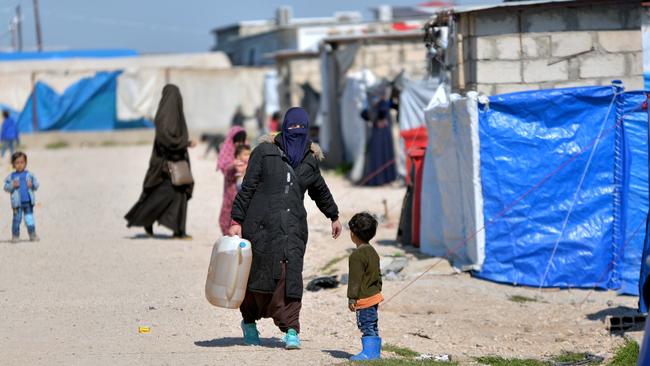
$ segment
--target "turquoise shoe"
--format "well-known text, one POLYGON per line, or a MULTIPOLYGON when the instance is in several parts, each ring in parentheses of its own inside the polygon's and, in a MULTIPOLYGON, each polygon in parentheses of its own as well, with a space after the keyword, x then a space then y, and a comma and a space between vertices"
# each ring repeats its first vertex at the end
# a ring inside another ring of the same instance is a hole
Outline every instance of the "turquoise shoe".
POLYGON ((258 346, 261 344, 258 331, 256 327, 256 323, 246 324, 242 321, 241 326, 243 333, 244 341, 246 345, 253 345, 258 346))
POLYGON ((299 336, 297 332, 293 329, 289 328, 283 340, 285 343, 285 349, 289 350, 300 349, 301 345, 299 336))

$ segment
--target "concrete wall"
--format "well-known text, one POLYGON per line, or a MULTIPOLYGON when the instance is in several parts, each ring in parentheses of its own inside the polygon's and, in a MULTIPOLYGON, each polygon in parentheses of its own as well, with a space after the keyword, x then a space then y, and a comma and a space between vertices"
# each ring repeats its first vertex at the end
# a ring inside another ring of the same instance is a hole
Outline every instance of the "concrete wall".
POLYGON ((535 6, 462 14, 459 21, 458 56, 460 65, 452 75, 454 90, 477 90, 488 95, 535 89, 601 85, 609 85, 612 79, 621 79, 628 90, 643 88, 643 66, 639 3, 623 1, 616 5, 558 6, 551 7, 535 6))
MULTIPOLYGON (((356 56, 354 63, 349 72, 356 72, 367 68, 379 78, 393 79, 403 70, 412 78, 417 79, 425 77, 427 73, 426 49, 420 38, 415 38, 407 41, 376 41, 361 46, 356 56)), ((320 58, 317 56, 306 58, 302 57, 286 58, 277 61, 277 67, 281 82, 280 93, 280 98, 283 108, 293 105, 299 105, 302 95, 300 85, 309 82, 319 93, 322 87, 320 58)))

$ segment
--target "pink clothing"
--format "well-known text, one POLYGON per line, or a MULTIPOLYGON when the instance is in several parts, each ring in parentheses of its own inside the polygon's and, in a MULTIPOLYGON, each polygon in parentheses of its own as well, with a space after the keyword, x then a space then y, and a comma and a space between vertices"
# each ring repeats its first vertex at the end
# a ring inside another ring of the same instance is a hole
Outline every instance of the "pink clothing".
POLYGON ((220 150, 218 158, 217 168, 226 174, 226 169, 228 169, 231 165, 235 159, 235 150, 236 148, 233 139, 236 134, 240 132, 245 131, 243 127, 237 126, 231 128, 220 150))
POLYGON ((237 179, 237 170, 235 164, 233 163, 224 171, 224 190, 219 222, 223 235, 228 235, 228 231, 231 223, 231 211, 234 200, 238 192, 236 187, 237 179))
POLYGON ((228 235, 228 230, 232 224, 231 213, 233 203, 238 191, 237 185, 244 176, 247 168, 247 161, 236 159, 226 171, 224 175, 224 191, 219 222, 223 235, 228 235))

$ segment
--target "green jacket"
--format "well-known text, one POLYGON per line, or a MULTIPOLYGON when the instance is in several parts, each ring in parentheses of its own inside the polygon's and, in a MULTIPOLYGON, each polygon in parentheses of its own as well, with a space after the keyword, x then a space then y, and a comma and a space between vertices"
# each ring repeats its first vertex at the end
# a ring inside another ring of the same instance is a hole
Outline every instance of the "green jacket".
POLYGON ((373 247, 369 244, 362 244, 349 256, 349 280, 347 297, 352 300, 356 300, 370 297, 381 292, 382 284, 380 266, 380 260, 379 256, 373 247))

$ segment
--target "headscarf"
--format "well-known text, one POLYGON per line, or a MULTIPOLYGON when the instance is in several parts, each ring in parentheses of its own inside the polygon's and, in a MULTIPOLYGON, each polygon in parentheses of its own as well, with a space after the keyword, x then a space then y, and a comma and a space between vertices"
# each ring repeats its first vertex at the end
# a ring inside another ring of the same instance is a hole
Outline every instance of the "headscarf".
POLYGON ((304 157, 309 139, 308 133, 309 129, 309 118, 307 113, 303 108, 295 107, 289 109, 285 114, 282 127, 282 135, 281 135, 284 151, 292 167, 295 168, 301 163, 304 157), (288 129, 292 125, 300 125, 300 128, 292 129, 288 129))
POLYGON ((225 174, 229 166, 233 163, 235 159, 234 155, 235 151, 234 137, 240 132, 246 131, 243 127, 239 126, 233 126, 229 131, 227 137, 222 146, 219 152, 217 168, 225 174))
POLYGON ((179 88, 175 85, 171 84, 167 84, 163 89, 162 95, 154 121, 156 130, 155 135, 156 142, 169 151, 177 151, 188 148, 189 143, 189 135, 183 111, 183 103, 179 88))

